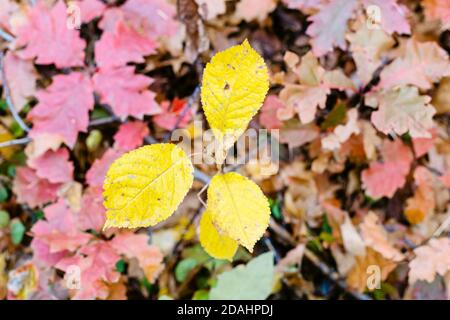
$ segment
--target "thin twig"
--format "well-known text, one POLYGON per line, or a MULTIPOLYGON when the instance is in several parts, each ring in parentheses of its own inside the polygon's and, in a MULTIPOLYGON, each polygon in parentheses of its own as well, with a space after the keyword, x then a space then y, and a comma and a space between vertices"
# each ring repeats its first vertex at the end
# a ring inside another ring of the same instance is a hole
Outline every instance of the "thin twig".
POLYGON ((14 37, 4 30, 0 28, 0 37, 4 40, 8 42, 12 42, 14 39, 14 37))
POLYGON ((89 127, 98 126, 108 124, 115 122, 120 121, 120 118, 116 116, 110 116, 106 117, 92 120, 89 122, 89 127))
MULTIPOLYGON (((350 294, 355 298, 359 300, 372 300, 369 296, 350 289, 347 285, 345 281, 341 279, 337 272, 321 261, 313 252, 306 248, 304 254, 306 258, 312 262, 317 268, 331 280, 338 285, 341 289, 350 294)), ((280 238, 292 246, 296 247, 297 243, 288 232, 273 219, 271 217, 269 226, 280 238)))
POLYGON ((0 148, 9 147, 16 145, 20 145, 29 143, 32 139, 28 137, 24 137, 19 139, 11 140, 3 142, 0 143, 0 148))
POLYGON ((7 81, 5 68, 4 61, 4 53, 0 51, 0 63, 1 75, 3 86, 4 91, 6 99, 7 105, 11 113, 15 120, 18 124, 24 131, 28 133, 30 129, 24 122, 19 115, 14 105, 12 100, 11 95, 7 81))

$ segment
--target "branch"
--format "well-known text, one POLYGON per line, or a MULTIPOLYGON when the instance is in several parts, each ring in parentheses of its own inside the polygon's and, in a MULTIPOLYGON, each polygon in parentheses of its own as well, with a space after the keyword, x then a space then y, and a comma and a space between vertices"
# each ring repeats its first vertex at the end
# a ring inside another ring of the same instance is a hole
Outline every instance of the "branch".
POLYGON ((4 30, 0 28, 0 37, 4 40, 8 42, 12 42, 14 39, 14 37, 4 30))
POLYGON ((1 142, 0 144, 0 148, 9 147, 16 145, 20 145, 29 143, 32 139, 28 137, 24 137, 19 139, 11 140, 5 142, 1 142))
POLYGON ((0 62, 1 76, 5 95, 6 99, 7 105, 13 117, 18 124, 24 131, 28 133, 30 129, 24 122, 19 115, 13 103, 6 76, 4 61, 4 53, 0 51, 0 62))
MULTIPOLYGON (((345 281, 341 279, 337 272, 321 261, 313 252, 306 248, 304 254, 306 258, 312 262, 318 269, 343 290, 351 295, 358 300, 372 300, 369 296, 350 289, 347 285, 345 281)), ((298 244, 293 237, 281 226, 271 217, 269 226, 278 236, 286 242, 294 247, 298 244)))

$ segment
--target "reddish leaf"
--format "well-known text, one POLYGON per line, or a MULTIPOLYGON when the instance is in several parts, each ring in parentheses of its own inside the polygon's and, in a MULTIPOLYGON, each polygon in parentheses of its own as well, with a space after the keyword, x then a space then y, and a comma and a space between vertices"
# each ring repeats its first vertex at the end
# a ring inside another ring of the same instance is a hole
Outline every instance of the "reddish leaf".
POLYGON ((60 184, 54 184, 49 182, 48 180, 39 178, 34 170, 28 167, 20 167, 16 169, 16 174, 13 185, 13 190, 17 197, 17 201, 19 202, 28 204, 32 208, 44 205, 46 203, 55 200, 60 184))
POLYGON ((153 82, 151 78, 141 75, 135 74, 133 67, 128 66, 115 69, 101 69, 94 75, 93 80, 95 90, 99 93, 101 102, 110 105, 116 115, 122 118, 133 116, 137 118, 141 118, 145 115, 153 115, 160 112, 159 105, 154 101, 155 94, 146 88, 153 82))
POLYGON ((41 220, 36 223, 31 230, 35 238, 43 242, 49 246, 49 252, 54 253, 67 250, 69 251, 73 251, 86 244, 93 237, 90 235, 80 231, 79 224, 76 216, 65 203, 63 199, 59 199, 56 203, 49 206, 44 209, 45 216, 46 220, 41 220))
POLYGON ((45 153, 37 158, 32 159, 28 159, 28 165, 35 170, 37 176, 42 179, 46 179, 52 183, 62 183, 67 182, 72 180, 73 176, 73 172, 74 168, 72 163, 69 160, 69 154, 68 150, 64 148, 61 148, 56 151, 49 150, 45 153))
POLYGON ((383 143, 382 151, 384 162, 372 162, 369 168, 362 172, 362 181, 368 195, 374 198, 379 198, 384 196, 388 197, 392 197, 397 189, 401 187, 405 184, 407 174, 409 173, 410 167, 413 157, 410 149, 399 140, 396 140, 391 142, 387 140, 383 143))
POLYGON ((88 187, 85 191, 82 197, 81 202, 81 208, 78 214, 78 218, 81 230, 90 230, 88 229, 99 231, 101 230, 104 224, 105 220, 105 209, 103 205, 102 187, 88 187))
POLYGON ((86 180, 89 185, 93 187, 102 187, 107 171, 114 160, 116 160, 123 152, 113 149, 108 149, 101 158, 96 160, 86 174, 86 180))
POLYGON ((115 271, 115 266, 120 257, 107 241, 98 241, 83 247, 76 256, 62 259, 55 267, 67 272, 73 266, 78 267, 81 272, 80 283, 80 289, 75 291, 73 298, 76 299, 94 299, 98 298, 105 299, 109 296, 109 288, 107 283, 113 283, 118 281, 120 274, 115 271))
POLYGON ((4 64, 5 74, 11 94, 11 98, 15 108, 19 111, 23 108, 28 101, 28 99, 34 95, 36 91, 36 80, 37 76, 32 62, 21 59, 9 51, 5 54, 4 64))
POLYGON ((106 8, 105 3, 104 5, 102 1, 96 0, 82 0, 80 1, 76 1, 75 4, 79 6, 80 10, 81 20, 84 23, 86 23, 102 15, 106 8))
POLYGON ((147 279, 152 283, 162 267, 163 256, 159 248, 148 243, 149 239, 147 235, 141 234, 135 234, 131 232, 119 233, 112 241, 111 244, 119 253, 124 254, 128 259, 137 258, 140 266, 143 269, 147 279))
POLYGON ((188 105, 184 99, 175 98, 171 103, 168 101, 164 101, 161 105, 162 113, 159 114, 153 117, 154 122, 159 126, 165 129, 170 130, 176 129, 177 123, 178 121, 178 127, 185 128, 189 122, 192 118, 194 114, 194 110, 191 108, 187 109, 188 105))
POLYGON ((278 129, 282 127, 283 123, 277 116, 277 111, 285 108, 284 103, 275 95, 268 95, 261 109, 260 117, 260 121, 261 125, 268 129, 278 129))
POLYGON ((149 130, 145 122, 139 121, 134 121, 125 123, 120 126, 118 132, 114 136, 115 143, 115 147, 121 150, 125 151, 129 151, 138 147, 142 145, 145 136, 149 135, 149 130))
POLYGON ((126 65, 129 62, 144 62, 143 56, 155 53, 156 48, 156 44, 154 40, 142 35, 131 27, 126 25, 124 21, 120 20, 116 22, 116 24, 112 31, 105 31, 102 35, 100 39, 95 45, 95 55, 98 66, 102 68, 108 68, 122 66, 126 65))
POLYGON ((67 145, 71 148, 74 146, 77 138, 78 132, 87 130, 89 118, 89 111, 94 107, 94 99, 92 87, 90 79, 81 73, 75 72, 66 75, 58 75, 53 77, 53 83, 45 89, 37 92, 36 96, 39 102, 32 110, 28 116, 34 125, 30 133, 30 137, 34 138, 42 134, 54 134, 60 136, 67 145))
POLYGON ((85 42, 79 36, 79 31, 67 27, 67 8, 63 1, 61 0, 52 8, 48 8, 43 1, 38 1, 36 5, 30 10, 27 23, 18 30, 15 45, 18 47, 25 46, 25 48, 17 53, 23 58, 28 59, 36 58, 36 64, 54 64, 59 68, 83 65, 85 42))

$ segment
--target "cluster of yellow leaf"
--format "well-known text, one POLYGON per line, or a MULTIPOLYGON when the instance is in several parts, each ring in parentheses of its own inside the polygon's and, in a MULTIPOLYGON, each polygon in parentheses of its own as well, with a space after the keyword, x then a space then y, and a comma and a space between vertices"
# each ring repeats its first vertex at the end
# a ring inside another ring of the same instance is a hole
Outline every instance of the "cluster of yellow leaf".
MULTIPOLYGON (((104 184, 104 202, 107 218, 104 228, 115 227, 132 228, 152 226, 166 219, 174 212, 189 190, 193 181, 193 166, 188 156, 176 145, 167 143, 145 146, 125 154, 114 162, 109 169, 104 184)), ((245 40, 241 45, 234 46, 215 55, 204 71, 201 98, 204 111, 219 147, 216 151, 215 157, 218 164, 222 165, 228 151, 247 127, 251 119, 261 107, 269 87, 268 71, 263 59, 245 40)), ((236 173, 218 173, 212 179, 207 193, 208 197, 207 207, 200 221, 200 242, 207 252, 215 258, 231 260, 240 244, 251 251, 268 226, 270 215, 269 203, 260 188, 252 181, 236 173)))

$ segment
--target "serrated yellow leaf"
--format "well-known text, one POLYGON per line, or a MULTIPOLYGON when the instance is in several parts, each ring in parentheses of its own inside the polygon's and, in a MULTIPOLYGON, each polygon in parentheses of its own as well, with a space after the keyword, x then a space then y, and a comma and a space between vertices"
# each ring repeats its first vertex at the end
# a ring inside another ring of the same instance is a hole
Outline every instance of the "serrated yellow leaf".
POLYGON ((116 227, 132 228, 152 226, 167 218, 174 212, 189 190, 193 182, 193 165, 182 149, 173 144, 154 144, 139 148, 125 154, 115 161, 108 170, 104 184, 104 205, 107 210, 107 219, 103 228, 116 227))
POLYGON ((268 71, 263 59, 250 45, 246 39, 242 44, 234 46, 216 54, 206 66, 204 70, 201 92, 202 105, 207 119, 219 146, 216 155, 216 161, 220 164, 224 162, 226 152, 246 129, 250 121, 260 108, 263 102, 269 87, 269 80, 268 71))
POLYGON ((208 209, 203 213, 200 223, 200 242, 203 247, 208 254, 213 257, 217 259, 226 259, 231 261, 236 252, 238 247, 238 243, 234 240, 227 236, 219 232, 214 225, 212 221, 211 214, 208 209))
POLYGON ((208 209, 210 212, 213 223, 224 234, 237 241, 252 253, 254 245, 261 237, 269 225, 270 213, 269 202, 257 184, 237 173, 232 172, 224 174, 216 174, 212 179, 208 191, 208 209))

